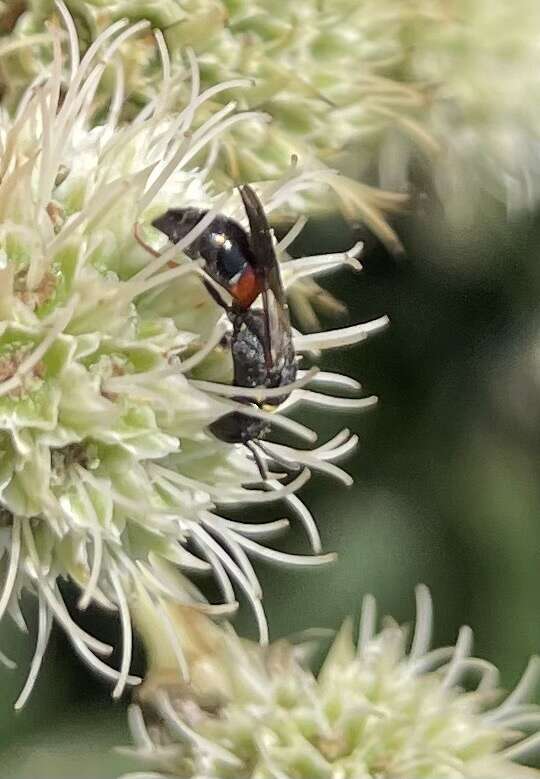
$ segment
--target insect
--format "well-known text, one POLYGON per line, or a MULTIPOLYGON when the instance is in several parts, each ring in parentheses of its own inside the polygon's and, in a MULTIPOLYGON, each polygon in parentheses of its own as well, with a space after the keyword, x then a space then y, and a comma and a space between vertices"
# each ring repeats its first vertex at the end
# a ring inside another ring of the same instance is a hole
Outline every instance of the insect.
MULTIPOLYGON (((201 257, 205 263, 205 272, 230 295, 232 302, 228 304, 213 284, 205 282, 209 293, 226 311, 232 326, 231 348, 235 386, 254 388, 275 388, 289 384, 296 379, 297 366, 286 297, 267 219, 262 204, 252 188, 245 184, 239 190, 249 223, 249 235, 236 221, 219 214, 185 252, 192 258, 201 257), (260 294, 262 298, 262 309, 251 307, 260 294)), ((223 441, 246 444, 253 453, 262 476, 265 472, 254 442, 258 443, 268 433, 268 422, 235 410, 210 425, 211 432, 223 441)), ((208 212, 196 209, 170 209, 151 223, 174 243, 180 241, 208 212)), ((285 391, 283 396, 267 398, 264 402, 254 404, 260 407, 279 405, 290 394, 285 391)), ((254 403, 240 394, 236 400, 249 405, 254 403)))

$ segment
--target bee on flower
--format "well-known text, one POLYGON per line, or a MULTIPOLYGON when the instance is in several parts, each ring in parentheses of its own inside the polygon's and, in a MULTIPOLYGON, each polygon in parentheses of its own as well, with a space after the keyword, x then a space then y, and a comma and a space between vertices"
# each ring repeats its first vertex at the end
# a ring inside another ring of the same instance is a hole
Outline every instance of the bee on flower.
MULTIPOLYGON (((253 229, 240 195, 249 191, 264 216, 293 200, 296 193, 328 187, 328 169, 296 163, 280 181, 218 192, 208 180, 222 136, 236 124, 268 121, 258 111, 238 111, 233 100, 204 122, 193 124, 200 109, 217 94, 246 86, 242 78, 201 89, 197 58, 186 52, 191 90, 188 102, 177 111, 169 55, 162 33, 155 31, 155 45, 161 59, 162 79, 155 93, 130 122, 119 122, 126 95, 122 49, 150 30, 147 22, 114 21, 81 54, 74 21, 61 1, 56 6, 64 27, 50 26, 52 57, 21 96, 14 112, 0 111, 0 480, 2 577, 0 581, 0 617, 7 613, 24 629, 19 600, 26 590, 36 595, 39 613, 36 646, 27 681, 16 705, 23 706, 38 674, 53 620, 61 624, 76 652, 94 669, 112 682, 115 697, 139 680, 130 674, 132 647, 131 604, 135 592, 146 594, 167 632, 171 627, 165 603, 198 603, 206 613, 231 613, 241 591, 252 605, 263 643, 268 639, 261 590, 250 556, 309 565, 333 558, 323 554, 315 520, 296 494, 315 469, 350 484, 350 476, 335 463, 354 448, 357 438, 346 430, 315 446, 316 433, 282 413, 298 404, 363 409, 376 399, 357 396, 359 385, 347 377, 303 365, 319 350, 357 343, 386 326, 386 318, 324 333, 302 334, 288 326, 296 371, 277 387, 265 381, 235 385, 229 313, 209 294, 210 276, 203 256, 190 251, 217 216, 233 220, 251 242, 253 229), (260 543, 288 523, 282 519, 263 524, 231 520, 222 515, 228 508, 285 502, 307 533, 311 554, 294 557, 260 543), (66 607, 58 581, 66 577, 80 587, 80 610, 94 603, 121 616, 122 658, 119 670, 105 660, 113 649, 82 629, 66 607), (269 431, 258 453, 211 431, 219 421, 239 411, 257 420, 269 431), (170 209, 196 209, 206 215, 172 245, 151 224, 170 209), (224 602, 209 605, 188 577, 193 570, 214 574, 224 602), (95 124, 97 96, 103 94, 102 78, 112 70, 115 74, 103 120, 95 124), (307 446, 276 443, 273 432, 281 429, 307 446), (336 396, 314 390, 317 385, 338 388, 336 396), (276 394, 288 398, 276 407, 276 394)), ((291 234, 277 244, 268 228, 265 239, 281 295, 300 281, 341 267, 358 269, 358 245, 346 253, 291 259, 286 255, 291 234)), ((254 321, 265 321, 265 305, 250 312, 254 321)))

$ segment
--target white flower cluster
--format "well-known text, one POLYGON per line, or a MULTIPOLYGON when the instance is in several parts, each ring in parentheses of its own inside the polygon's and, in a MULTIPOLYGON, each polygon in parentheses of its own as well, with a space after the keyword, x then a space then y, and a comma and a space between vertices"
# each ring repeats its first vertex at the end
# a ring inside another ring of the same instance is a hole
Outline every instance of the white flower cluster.
MULTIPOLYGON (((241 77, 250 78, 251 88, 213 96, 201 109, 198 122, 207 119, 234 94, 243 110, 262 109, 275 119, 270 126, 246 120, 225 136, 210 176, 223 188, 224 182, 271 180, 283 175, 294 153, 304 160, 312 155, 358 179, 342 181, 339 193, 346 213, 363 221, 394 249, 399 241, 383 218, 384 211, 399 209, 410 186, 411 162, 433 178, 444 208, 459 223, 475 221, 483 211, 488 193, 515 211, 538 203, 540 120, 537 108, 540 95, 539 8, 535 0, 455 0, 370 0, 296 1, 210 0, 66 0, 86 47, 109 25, 125 16, 134 22, 145 18, 163 32, 172 54, 177 100, 183 103, 189 92, 181 64, 186 45, 194 48, 200 64, 202 84, 206 87, 241 77), (377 183, 377 168, 380 187, 400 190, 401 195, 373 189, 359 182, 377 183)), ((7 104, 14 104, 23 86, 50 60, 45 23, 53 17, 53 0, 29 0, 11 35, 0 44, 0 71, 7 104)), ((130 117, 152 96, 161 76, 150 35, 142 36, 123 53, 128 97, 124 111, 130 117)), ((327 198, 307 198, 302 207, 311 209, 330 206, 327 198)), ((104 88, 97 103, 102 113, 108 104, 108 90, 104 88)))
MULTIPOLYGON (((238 390, 230 385, 230 348, 221 344, 229 323, 226 316, 210 297, 201 280, 202 266, 182 252, 219 210, 246 222, 237 192, 215 193, 206 183, 222 133, 245 121, 265 121, 253 112, 238 113, 231 102, 194 129, 197 110, 223 90, 242 86, 242 80, 201 89, 197 63, 191 54, 191 98, 181 111, 169 113, 173 91, 168 53, 161 33, 155 35, 163 72, 160 90, 130 123, 117 123, 125 99, 121 46, 149 30, 147 22, 118 21, 101 33, 81 58, 75 26, 63 2, 56 3, 66 31, 51 27, 53 58, 24 93, 15 113, 0 112, 0 478, 2 581, 0 588, 0 618, 6 611, 25 629, 19 601, 23 589, 35 592, 39 601, 39 630, 30 675, 17 705, 22 705, 31 689, 44 654, 53 618, 63 626, 75 650, 95 669, 115 682, 115 695, 121 694, 129 677, 132 638, 129 600, 133 591, 146 592, 167 623, 163 601, 192 602, 203 598, 184 576, 193 569, 214 572, 229 610, 236 607, 236 586, 251 600, 264 641, 266 630, 260 587, 247 554, 288 560, 290 556, 265 548, 258 540, 286 526, 286 520, 252 525, 223 518, 217 508, 284 500, 305 526, 315 555, 297 560, 310 563, 320 560, 320 542, 312 516, 295 494, 314 468, 349 482, 350 478, 333 462, 354 447, 356 438, 346 431, 319 447, 304 451, 268 442, 264 454, 271 472, 274 458, 301 466, 288 484, 278 474, 262 482, 251 452, 210 435, 208 425, 237 406, 238 390), (80 608, 93 602, 120 613, 123 630, 123 655, 119 672, 102 660, 112 649, 80 628, 66 609, 57 580, 68 577, 81 588, 80 608), (169 207, 210 208, 208 216, 180 243, 152 256, 134 238, 136 224, 150 242, 159 239, 146 225, 169 207), (116 74, 104 122, 93 127, 95 94, 111 64, 116 74), (193 160, 207 149, 207 165, 196 168, 193 160)), ((374 398, 334 397, 303 388, 313 380, 357 390, 356 381, 302 369, 287 401, 351 408, 370 406, 374 398)), ((296 167, 277 183, 258 190, 269 212, 307 188, 324 186, 329 171, 296 167)), ((386 324, 385 319, 323 334, 293 337, 297 353, 358 342, 386 324)), ((283 273, 286 286, 341 265, 357 267, 356 251, 287 261, 283 273)), ((246 411, 313 443, 316 435, 299 423, 254 405, 246 411)), ((265 392, 242 389, 262 402, 265 392)), ((286 259, 287 238, 276 249, 286 259)))
POLYGON ((540 744, 538 707, 526 702, 538 680, 540 665, 537 658, 530 663, 516 689, 501 701, 497 670, 490 662, 471 656, 472 632, 467 626, 460 629, 456 645, 430 650, 432 604, 426 587, 417 587, 417 619, 410 647, 407 629, 388 618, 378 633, 374 598, 365 597, 357 642, 353 639, 352 622, 345 622, 316 677, 305 666, 306 645, 294 646, 282 640, 265 648, 237 637, 231 630, 221 628, 187 608, 176 610, 176 645, 185 649, 188 674, 173 670, 156 639, 149 640, 151 667, 146 683, 138 692, 139 704, 130 708, 130 725, 137 747, 126 751, 136 756, 147 770, 123 779, 192 779, 196 777, 250 779, 380 779, 413 777, 417 779, 478 779, 538 777, 539 772, 514 763, 533 754, 540 744))
MULTIPOLYGON (((360 6, 352 0, 341 0, 328 4, 304 0, 293 9, 283 0, 259 3, 248 0, 191 0, 156 2, 131 2, 127 0, 68 0, 66 4, 73 16, 79 35, 87 45, 112 23, 124 17, 134 21, 146 19, 163 32, 175 65, 186 46, 193 48, 200 62, 202 82, 208 86, 242 75, 252 80, 252 88, 238 93, 243 109, 259 107, 275 117, 272 127, 249 125, 238 129, 243 143, 228 143, 222 153, 222 166, 236 179, 245 174, 249 180, 274 179, 282 174, 294 152, 304 157, 307 148, 327 159, 363 137, 363 148, 395 119, 391 109, 419 104, 421 98, 414 99, 414 90, 384 77, 403 58, 399 30, 404 18, 403 9, 394 1, 381 13, 380 4, 371 0, 360 6)), ((39 59, 48 57, 46 48, 39 49, 46 22, 54 14, 53 0, 27 2, 27 11, 21 15, 5 51, 8 99, 13 99, 30 72, 39 68, 39 59)), ((152 96, 152 79, 160 77, 150 38, 143 36, 125 52, 130 106, 152 96)))

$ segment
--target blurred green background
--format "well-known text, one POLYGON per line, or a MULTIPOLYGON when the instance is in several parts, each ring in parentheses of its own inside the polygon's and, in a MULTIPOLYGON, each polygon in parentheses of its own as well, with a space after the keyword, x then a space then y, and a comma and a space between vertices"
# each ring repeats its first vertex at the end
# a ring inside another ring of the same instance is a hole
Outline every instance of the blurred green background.
MULTIPOLYGON (((540 648, 539 590, 540 580, 540 394, 539 263, 540 219, 510 224, 494 204, 487 206, 483 225, 459 234, 449 231, 430 197, 420 213, 402 216, 396 225, 407 249, 405 258, 394 259, 367 235, 363 274, 341 273, 325 285, 348 304, 350 322, 363 321, 387 313, 392 326, 360 347, 328 353, 322 364, 361 379, 366 393, 380 396, 378 408, 353 416, 313 412, 302 414, 320 430, 321 441, 347 425, 361 436, 357 453, 344 465, 356 478, 349 490, 324 477, 315 476, 302 495, 318 519, 326 549, 339 551, 339 562, 328 568, 294 570, 258 564, 274 638, 312 626, 337 627, 345 615, 358 613, 363 594, 374 593, 381 612, 406 622, 414 617, 414 586, 421 581, 430 586, 435 606, 435 644, 453 643, 462 623, 474 627, 476 653, 499 665, 503 686, 514 685, 529 656, 540 648)), ((90 674, 55 627, 45 664, 31 699, 22 713, 14 714, 11 707, 24 678, 31 643, 13 632, 3 636, 2 649, 20 660, 20 671, 2 671, 2 698, 0 715, 2 779, 42 779, 77 776, 81 779, 108 779, 131 767, 128 760, 113 752, 114 745, 130 743, 125 723, 125 700, 112 704, 109 688, 90 674)), ((340 220, 310 224, 293 249, 299 254, 348 247, 356 237, 340 220)), ((83 617, 98 635, 114 639, 116 625, 96 612, 83 617)), ((289 550, 306 548, 299 529, 273 542, 289 550)), ((241 633, 256 635, 250 614, 242 612, 235 624, 241 633)), ((136 664, 141 671, 145 661, 139 648, 136 664)), ((33 603, 25 608, 32 624, 33 603)))

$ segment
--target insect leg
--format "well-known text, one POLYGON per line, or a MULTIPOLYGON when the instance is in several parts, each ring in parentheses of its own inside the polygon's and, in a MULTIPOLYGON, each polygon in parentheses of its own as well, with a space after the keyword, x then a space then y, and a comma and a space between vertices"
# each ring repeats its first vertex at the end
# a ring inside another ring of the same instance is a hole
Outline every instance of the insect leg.
POLYGON ((246 446, 252 454, 260 474, 263 481, 267 481, 269 477, 268 470, 266 464, 263 459, 256 443, 252 440, 246 442, 246 446))
POLYGON ((214 285, 204 279, 203 278, 203 282, 208 292, 215 302, 228 312, 231 306, 227 303, 215 287, 214 285))

